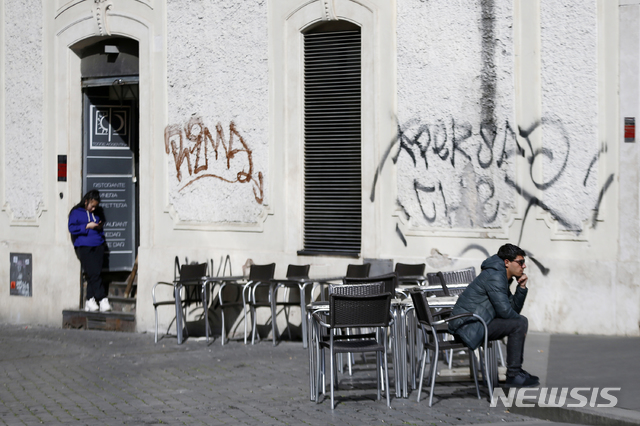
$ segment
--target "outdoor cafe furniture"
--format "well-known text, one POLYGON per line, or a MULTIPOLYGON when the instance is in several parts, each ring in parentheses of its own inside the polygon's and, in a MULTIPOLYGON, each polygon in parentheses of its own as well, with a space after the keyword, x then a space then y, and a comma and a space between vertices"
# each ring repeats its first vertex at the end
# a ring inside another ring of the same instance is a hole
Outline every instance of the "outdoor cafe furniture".
POLYGON ((251 343, 253 344, 255 340, 256 326, 256 309, 259 307, 271 307, 271 303, 269 300, 269 289, 276 267, 276 263, 272 263, 265 265, 251 265, 249 272, 249 279, 246 281, 239 281, 225 280, 221 285, 218 293, 222 312, 223 335, 222 344, 225 344, 225 309, 233 307, 241 307, 243 314, 242 320, 244 325, 244 343, 247 344, 247 305, 249 306, 251 317, 251 343), (230 286, 235 297, 231 299, 227 297, 229 292, 230 286), (242 302, 239 301, 242 296, 242 302))
POLYGON ((397 263, 394 270, 398 277, 398 285, 401 287, 423 285, 426 280, 424 273, 426 265, 424 263, 418 264, 413 264, 397 263))
MULTIPOLYGON (((186 264, 180 265, 177 256, 174 263, 174 281, 170 283, 168 282, 157 282, 152 289, 152 297, 154 309, 155 321, 155 335, 154 340, 157 344, 158 338, 158 306, 175 305, 175 315, 174 320, 176 324, 176 332, 178 344, 182 344, 183 340, 183 329, 186 333, 186 324, 184 318, 186 315, 186 307, 193 303, 203 304, 205 319, 207 314, 206 293, 206 287, 207 263, 193 264, 186 264), (156 290, 160 286, 171 286, 173 290, 173 300, 157 300, 156 290)), ((208 325, 206 318, 205 321, 208 325)))
POLYGON ((427 278, 430 285, 441 285, 444 296, 449 296, 459 294, 466 288, 465 284, 467 285, 473 281, 476 277, 475 268, 472 266, 467 268, 450 271, 442 271, 427 274, 427 278))
MULTIPOLYGON (((306 302, 306 287, 314 283, 309 277, 310 265, 306 265, 289 265, 287 269, 286 279, 272 279, 271 307, 272 323, 274 324, 273 339, 273 345, 276 345, 279 334, 277 326, 277 307, 282 305, 285 309, 293 306, 300 307, 301 311, 301 322, 303 346, 306 348, 306 337, 307 329, 304 314, 306 302), (299 301, 292 300, 292 289, 297 291, 299 301), (284 296, 282 300, 278 300, 278 290, 284 290, 284 296)), ((288 323, 288 315, 285 315, 287 319, 287 328, 289 335, 290 340, 291 338, 290 327, 288 323)))
MULTIPOLYGON (((435 384, 435 379, 437 374, 439 351, 444 350, 466 348, 469 353, 471 368, 474 379, 477 394, 479 400, 481 398, 478 384, 476 366, 475 356, 472 350, 466 347, 463 343, 456 340, 451 340, 443 341, 438 336, 442 334, 450 334, 447 326, 448 322, 454 319, 464 317, 473 317, 481 322, 485 330, 483 347, 484 354, 488 354, 488 337, 487 325, 481 317, 472 313, 467 313, 436 320, 431 312, 428 301, 423 292, 418 289, 411 289, 410 294, 414 305, 415 313, 418 319, 424 337, 424 341, 422 357, 422 363, 418 388, 417 402, 420 401, 423 380, 428 350, 433 354, 430 361, 430 367, 429 380, 430 384, 429 407, 432 403, 435 384)), ((488 356, 484 356, 484 376, 489 392, 490 400, 492 400, 492 387, 491 374, 487 357, 488 356)))
POLYGON ((316 349, 319 355, 316 380, 317 388, 315 392, 316 403, 319 399, 320 367, 322 362, 324 350, 328 348, 330 359, 330 384, 331 406, 334 410, 334 379, 337 375, 335 371, 335 357, 336 353, 376 352, 377 398, 380 399, 382 383, 381 378, 381 366, 384 365, 387 404, 390 408, 390 394, 388 374, 388 364, 386 330, 389 325, 391 317, 389 312, 391 297, 391 293, 383 293, 371 295, 351 296, 331 293, 329 304, 329 323, 325 322, 318 312, 314 313, 316 327, 323 327, 328 329, 329 333, 328 341, 320 337, 318 332, 316 342, 316 349), (338 330, 345 328, 359 328, 362 327, 377 328, 374 336, 369 334, 343 336, 337 335, 338 330))
POLYGON ((311 291, 311 299, 314 300, 315 289, 319 289, 320 293, 319 298, 322 301, 326 300, 325 295, 325 290, 330 285, 334 284, 334 281, 342 281, 346 278, 368 278, 369 276, 371 265, 370 263, 365 263, 363 264, 349 264, 347 267, 346 273, 343 277, 339 277, 326 279, 319 279, 314 282, 311 291))
MULTIPOLYGON (((207 277, 207 282, 219 286, 217 298, 221 314, 221 345, 225 344, 227 339, 226 330, 226 319, 225 310, 233 308, 242 309, 246 318, 245 298, 245 294, 244 290, 247 283, 246 276, 229 276, 207 277)), ((207 343, 209 340, 208 329, 207 327, 207 343)), ((245 334, 246 337, 246 329, 245 334)))
MULTIPOLYGON (((412 335, 407 336, 411 329, 411 323, 413 304, 411 298, 405 299, 396 299, 391 300, 391 310, 393 321, 393 356, 395 371, 395 385, 396 397, 408 398, 409 386, 409 378, 415 389, 415 361, 414 350, 415 340, 412 335), (408 359, 411 365, 406 365, 408 359)), ((325 301, 310 302, 306 307, 308 328, 310 399, 315 402, 318 383, 315 372, 318 364, 318 355, 315 351, 315 342, 318 337, 313 313, 320 312, 329 312, 329 303, 325 301)), ((453 307, 458 297, 430 297, 432 307, 440 309, 453 307)), ((423 292, 426 286, 415 287, 423 292)))
MULTIPOLYGON (((414 307, 412 298, 406 299, 394 299, 391 304, 395 325, 395 335, 394 358, 398 360, 396 366, 398 371, 396 375, 396 397, 408 398, 409 388, 409 380, 411 380, 411 388, 416 389, 415 374, 416 351, 415 350, 416 340, 415 332, 416 326, 413 313, 414 307)), ((457 297, 433 296, 429 298, 431 308, 443 310, 451 308, 456 304, 457 297)), ((426 290, 426 286, 417 286, 410 289, 411 290, 419 291, 427 295, 432 293, 426 290)))

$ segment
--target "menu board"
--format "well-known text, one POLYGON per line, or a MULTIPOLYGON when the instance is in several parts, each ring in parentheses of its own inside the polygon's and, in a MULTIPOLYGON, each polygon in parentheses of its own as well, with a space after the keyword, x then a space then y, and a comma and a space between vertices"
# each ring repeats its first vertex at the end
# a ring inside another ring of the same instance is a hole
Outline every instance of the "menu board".
POLYGON ((136 214, 135 153, 135 138, 133 109, 129 101, 116 101, 107 97, 103 87, 85 91, 85 128, 83 173, 84 191, 99 190, 101 200, 98 213, 104 217, 103 228, 107 247, 103 269, 110 271, 130 271, 135 261, 136 253, 136 214))
POLYGON ((134 199, 134 185, 131 177, 101 177, 87 177, 87 189, 96 189, 100 192, 101 201, 100 205, 104 219, 103 229, 107 246, 107 255, 105 261, 104 269, 112 271, 130 270, 135 260, 135 224, 131 215, 134 199))

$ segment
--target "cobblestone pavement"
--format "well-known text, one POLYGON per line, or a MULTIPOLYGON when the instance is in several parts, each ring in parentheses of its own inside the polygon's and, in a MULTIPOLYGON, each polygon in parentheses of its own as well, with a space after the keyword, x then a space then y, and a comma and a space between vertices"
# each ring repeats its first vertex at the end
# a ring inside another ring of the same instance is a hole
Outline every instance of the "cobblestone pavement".
POLYGON ((151 334, 123 333, 0 325, 0 424, 10 425, 59 424, 113 425, 193 424, 348 425, 478 424, 531 421, 531 418, 505 412, 503 408, 490 408, 487 399, 477 400, 472 384, 444 384, 436 386, 436 397, 430 409, 426 398, 417 404, 414 391, 409 399, 391 399, 392 409, 387 409, 384 398, 376 402, 374 376, 369 365, 359 365, 351 379, 341 378, 342 388, 337 391, 338 402, 335 410, 331 411, 329 398, 316 405, 309 400, 307 352, 299 342, 283 342, 275 348, 267 340, 253 346, 232 342, 222 347, 218 339, 208 345, 205 341, 190 339, 179 347, 174 338, 167 337, 155 345, 151 334), (352 383, 356 390, 346 390, 352 383))

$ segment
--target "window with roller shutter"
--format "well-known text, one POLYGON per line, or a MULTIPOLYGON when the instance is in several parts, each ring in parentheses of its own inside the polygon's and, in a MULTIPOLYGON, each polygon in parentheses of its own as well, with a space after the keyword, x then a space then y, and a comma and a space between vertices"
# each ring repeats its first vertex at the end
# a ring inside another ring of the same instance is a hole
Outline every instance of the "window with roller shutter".
POLYGON ((304 34, 304 248, 299 254, 321 254, 358 256, 361 250, 362 198, 361 165, 361 34, 359 26, 343 21, 334 21, 317 26, 304 34))

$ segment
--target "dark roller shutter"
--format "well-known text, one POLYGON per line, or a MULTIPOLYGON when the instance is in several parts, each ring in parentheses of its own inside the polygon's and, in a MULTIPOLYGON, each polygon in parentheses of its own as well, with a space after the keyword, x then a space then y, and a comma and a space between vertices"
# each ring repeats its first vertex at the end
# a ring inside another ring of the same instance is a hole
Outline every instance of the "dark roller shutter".
POLYGON ((307 33, 304 37, 304 88, 305 103, 304 132, 305 154, 304 249, 300 254, 320 254, 359 255, 361 248, 361 50, 361 34, 358 30, 307 33))

